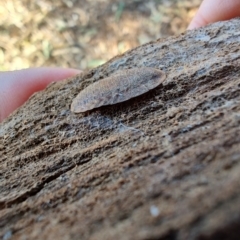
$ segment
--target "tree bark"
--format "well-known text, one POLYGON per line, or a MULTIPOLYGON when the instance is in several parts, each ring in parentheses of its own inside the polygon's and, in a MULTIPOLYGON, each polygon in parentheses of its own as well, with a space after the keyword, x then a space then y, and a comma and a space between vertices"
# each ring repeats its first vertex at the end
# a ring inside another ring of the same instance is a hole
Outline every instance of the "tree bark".
POLYGON ((105 64, 94 69, 61 82, 51 84, 46 90, 35 94, 20 108, 4 121, 0 126, 0 236, 4 239, 147 239, 172 239, 176 240, 197 239, 239 239, 240 233, 240 69, 240 18, 229 21, 219 22, 197 30, 187 32, 181 35, 158 40, 139 47, 114 58, 105 64), (92 110, 86 113, 76 114, 70 111, 71 102, 80 91, 90 84, 111 75, 119 70, 145 66, 163 70, 168 76, 161 86, 143 95, 125 102, 92 110))

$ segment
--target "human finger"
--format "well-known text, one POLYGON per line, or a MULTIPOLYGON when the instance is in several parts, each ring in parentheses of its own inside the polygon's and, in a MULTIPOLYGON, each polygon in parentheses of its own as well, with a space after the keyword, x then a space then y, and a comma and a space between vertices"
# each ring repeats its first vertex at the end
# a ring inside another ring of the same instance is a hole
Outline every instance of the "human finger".
POLYGON ((219 21, 228 20, 235 17, 240 16, 240 1, 238 0, 204 0, 201 5, 199 9, 194 17, 188 27, 188 30, 201 27, 207 25, 207 24, 219 21))
POLYGON ((27 69, 8 72, 4 72, 0 73, 0 122, 5 118, 12 112, 17 108, 23 104, 33 93, 41 90, 45 88, 49 83, 62 80, 77 74, 81 71, 74 69, 52 68, 46 68, 33 68, 27 69))

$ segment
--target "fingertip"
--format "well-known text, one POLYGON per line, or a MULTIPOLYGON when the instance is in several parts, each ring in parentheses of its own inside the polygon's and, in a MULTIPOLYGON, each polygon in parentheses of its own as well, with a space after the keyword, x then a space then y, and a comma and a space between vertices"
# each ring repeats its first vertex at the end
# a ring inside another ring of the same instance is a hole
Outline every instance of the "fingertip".
POLYGON ((232 18, 240 16, 240 1, 238 0, 229 0, 225 1, 221 0, 203 0, 203 1, 197 12, 187 29, 190 30, 201 27, 214 22, 228 20, 232 18))
POLYGON ((191 30, 199 28, 201 25, 198 24, 194 21, 192 21, 187 28, 187 30, 191 30))
POLYGON ((23 104, 33 93, 44 89, 46 86, 52 82, 60 81, 77 74, 81 73, 81 71, 76 69, 52 68, 48 68, 42 67, 44 68, 33 68, 20 70, 16 71, 0 73, 0 122, 5 118, 12 112, 17 108, 23 104))
POLYGON ((206 14, 208 12, 204 9, 208 6, 205 6, 209 3, 207 2, 206 4, 206 1, 202 1, 204 2, 202 3, 199 9, 190 23, 187 29, 188 30, 192 30, 206 25, 210 23, 210 20, 206 14))

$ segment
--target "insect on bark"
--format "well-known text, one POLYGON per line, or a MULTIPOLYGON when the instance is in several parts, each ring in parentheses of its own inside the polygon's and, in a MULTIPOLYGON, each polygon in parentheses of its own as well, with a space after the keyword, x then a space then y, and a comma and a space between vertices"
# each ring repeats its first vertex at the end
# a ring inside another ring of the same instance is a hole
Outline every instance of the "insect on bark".
POLYGON ((90 85, 81 91, 73 101, 71 105, 71 111, 76 113, 85 112, 90 110, 96 108, 107 105, 111 105, 125 101, 145 93, 161 84, 165 80, 166 76, 164 72, 160 70, 148 67, 144 67, 140 68, 135 68, 127 70, 121 70, 117 72, 111 76, 103 79, 90 85))

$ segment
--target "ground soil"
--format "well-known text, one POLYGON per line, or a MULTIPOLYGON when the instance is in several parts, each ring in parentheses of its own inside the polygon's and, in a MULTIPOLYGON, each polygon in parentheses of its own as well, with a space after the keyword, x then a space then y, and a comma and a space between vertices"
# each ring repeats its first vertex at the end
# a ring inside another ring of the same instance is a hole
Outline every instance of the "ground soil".
POLYGON ((139 0, 83 0, 79 1, 73 0, 5 0, 0 2, 0 70, 13 70, 31 67, 51 66, 76 68, 84 70, 93 68, 105 62, 115 56, 123 53, 128 50, 158 38, 178 34, 184 31, 198 8, 201 0, 151 0, 147 1, 139 0))

